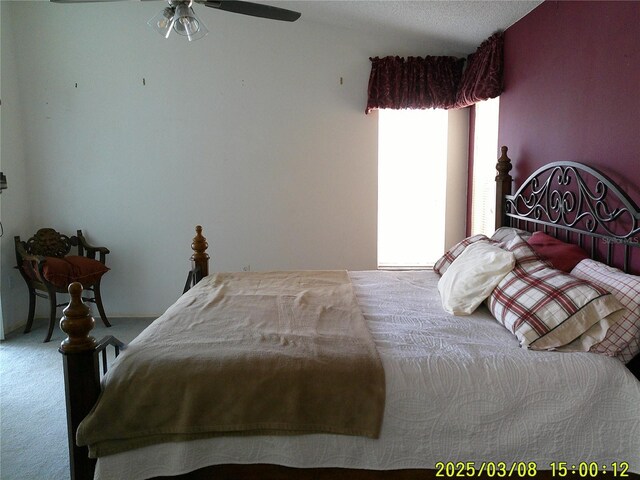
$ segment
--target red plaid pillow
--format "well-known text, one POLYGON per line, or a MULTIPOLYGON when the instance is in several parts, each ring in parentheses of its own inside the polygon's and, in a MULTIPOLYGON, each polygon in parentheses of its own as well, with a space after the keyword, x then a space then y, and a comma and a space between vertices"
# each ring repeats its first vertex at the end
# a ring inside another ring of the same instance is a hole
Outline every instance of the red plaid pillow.
POLYGON ((623 362, 627 363, 640 352, 640 276, 626 274, 620 270, 590 259, 585 259, 576 266, 571 272, 573 276, 586 280, 607 290, 614 295, 626 309, 616 313, 620 317, 617 323, 610 328, 602 341, 591 347, 590 351, 593 352, 616 357, 623 362))
POLYGON ((443 275, 456 258, 465 250, 467 246, 476 242, 483 241, 493 243, 499 243, 490 239, 486 235, 478 234, 473 236, 466 238, 447 251, 434 265, 434 270, 438 275, 443 275))
POLYGON ((501 243, 507 243, 512 240, 515 235, 519 235, 522 239, 527 240, 531 237, 532 233, 524 230, 513 227, 508 227, 504 226, 500 227, 492 234, 491 239, 501 243))
POLYGON ((615 298, 604 289, 557 270, 547 267, 524 240, 517 236, 504 248, 516 255, 516 266, 497 286, 488 299, 488 307, 495 318, 520 339, 521 346, 537 350, 547 350, 557 348, 570 343, 603 318, 624 307, 615 298))
POLYGON ((499 244, 504 249, 513 252, 516 259, 516 267, 526 272, 533 271, 552 266, 550 264, 542 259, 523 238, 516 234, 512 239, 505 244, 499 244))

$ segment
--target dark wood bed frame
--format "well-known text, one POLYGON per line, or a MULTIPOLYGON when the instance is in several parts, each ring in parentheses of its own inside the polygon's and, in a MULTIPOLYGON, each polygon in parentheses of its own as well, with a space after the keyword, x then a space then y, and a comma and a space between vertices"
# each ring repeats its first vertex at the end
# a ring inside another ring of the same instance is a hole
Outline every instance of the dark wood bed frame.
MULTIPOLYGON (((528 230, 540 229, 588 249, 594 258, 601 259, 602 244, 606 245, 606 264, 615 263, 614 249, 622 248, 622 268, 627 271, 630 263, 631 247, 640 247, 640 211, 633 201, 606 176, 589 167, 572 162, 552 163, 534 172, 515 194, 511 195, 512 177, 508 174, 512 167, 506 147, 502 147, 502 154, 498 160, 496 182, 496 227, 511 226, 528 230), (613 225, 625 227, 622 231, 613 225)), ((71 298, 61 321, 61 328, 68 336, 62 343, 59 349, 63 356, 71 476, 71 480, 88 480, 94 478, 95 460, 88 457, 88 449, 75 445, 75 434, 79 424, 96 402, 100 393, 101 364, 103 375, 107 369, 106 347, 113 346, 116 355, 125 346, 111 335, 99 341, 89 335, 95 321, 81 298, 82 287, 76 283, 69 286, 71 298)), ((186 480, 201 479, 315 479, 330 480, 427 479, 436 478, 436 470, 403 470, 379 471, 332 468, 299 469, 273 465, 217 465, 175 477, 162 477, 186 480)), ((206 239, 202 235, 202 228, 197 226, 193 246, 192 264, 185 290, 207 275, 209 270, 206 239)), ((627 366, 640 380, 640 354, 627 366)), ((549 471, 539 473, 537 478, 552 478, 549 471)))

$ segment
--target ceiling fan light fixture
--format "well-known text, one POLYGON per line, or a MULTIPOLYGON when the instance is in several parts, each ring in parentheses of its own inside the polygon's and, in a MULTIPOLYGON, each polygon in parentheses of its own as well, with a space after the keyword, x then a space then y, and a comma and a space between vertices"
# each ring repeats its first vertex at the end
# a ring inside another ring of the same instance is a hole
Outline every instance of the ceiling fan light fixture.
POLYGON ((175 8, 175 13, 173 17, 173 30, 180 35, 187 37, 189 41, 197 40, 207 35, 208 33, 208 29, 196 15, 190 4, 180 3, 175 8))
POLYGON ((174 8, 170 7, 167 7, 150 19, 147 23, 153 29, 166 38, 168 38, 172 28, 174 15, 174 8))
POLYGON ((166 38, 168 38, 172 30, 182 36, 186 36, 190 42, 202 38, 208 34, 208 30, 204 24, 197 16, 191 7, 192 2, 170 0, 170 5, 150 19, 147 23, 153 29, 166 38))

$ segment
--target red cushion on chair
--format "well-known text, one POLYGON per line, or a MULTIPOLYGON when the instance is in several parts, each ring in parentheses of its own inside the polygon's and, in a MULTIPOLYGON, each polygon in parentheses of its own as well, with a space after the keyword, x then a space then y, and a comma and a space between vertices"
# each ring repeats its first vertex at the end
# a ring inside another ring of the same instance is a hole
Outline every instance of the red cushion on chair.
POLYGON ((590 257, 579 245, 566 243, 543 232, 538 231, 533 233, 527 241, 534 250, 542 259, 550 262, 554 268, 568 273, 581 261, 590 257))
POLYGON ((79 256, 69 256, 64 258, 47 257, 43 266, 43 272, 46 280, 57 287, 62 289, 66 289, 70 283, 79 282, 85 287, 93 284, 105 273, 110 269, 97 260, 79 256))
POLYGON ((73 268, 73 280, 82 283, 83 285, 91 285, 100 279, 103 274, 110 270, 110 269, 100 262, 99 261, 81 256, 68 256, 64 258, 73 268))
POLYGON ((62 288, 66 288, 73 280, 69 281, 73 276, 73 266, 63 258, 51 257, 46 257, 43 267, 43 273, 46 280, 57 287, 62 288))

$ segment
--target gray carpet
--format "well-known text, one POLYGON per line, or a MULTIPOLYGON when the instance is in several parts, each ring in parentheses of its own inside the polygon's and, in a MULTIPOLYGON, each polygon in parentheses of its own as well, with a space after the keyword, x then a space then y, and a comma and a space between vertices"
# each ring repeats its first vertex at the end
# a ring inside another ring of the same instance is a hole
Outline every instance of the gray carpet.
MULTIPOLYGON (((64 389, 61 354, 57 350, 65 334, 57 328, 50 342, 42 343, 46 333, 46 319, 34 321, 34 327, 29 334, 23 335, 21 331, 10 334, 0 345, 0 480, 69 480, 69 467, 64 389)), ((97 317, 96 327, 91 334, 98 339, 111 334, 127 344, 154 319, 142 318, 111 318, 112 327, 107 329, 97 317)))

